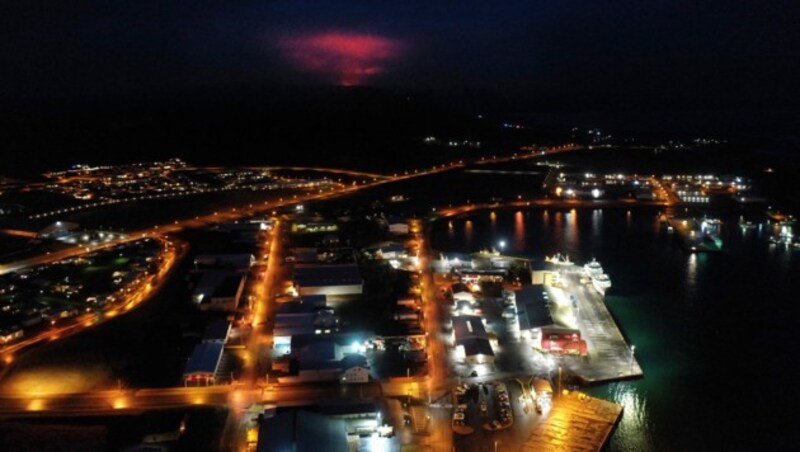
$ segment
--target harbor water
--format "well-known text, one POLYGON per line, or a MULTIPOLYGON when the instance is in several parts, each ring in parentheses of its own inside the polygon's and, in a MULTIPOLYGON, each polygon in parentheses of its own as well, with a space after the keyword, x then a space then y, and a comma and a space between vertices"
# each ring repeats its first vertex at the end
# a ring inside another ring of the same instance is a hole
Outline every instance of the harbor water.
POLYGON ((733 218, 725 218, 722 228, 723 252, 708 254, 688 254, 652 209, 543 209, 482 211, 436 222, 433 228, 433 246, 443 252, 464 252, 497 247, 504 241, 503 253, 540 258, 560 252, 579 264, 596 257, 614 282, 605 300, 629 343, 636 345, 636 355, 645 375, 643 379, 588 388, 589 394, 624 405, 624 415, 607 448, 614 451, 681 450, 789 450, 800 444, 800 434, 793 416, 798 399, 796 353, 798 340, 794 304, 800 300, 800 252, 769 244, 770 225, 743 231, 733 218))

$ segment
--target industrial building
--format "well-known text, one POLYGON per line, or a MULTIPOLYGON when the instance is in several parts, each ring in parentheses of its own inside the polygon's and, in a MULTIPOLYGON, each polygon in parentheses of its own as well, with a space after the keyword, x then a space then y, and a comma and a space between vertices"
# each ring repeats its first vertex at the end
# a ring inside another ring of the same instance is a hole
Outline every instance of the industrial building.
POLYGON ((275 350, 281 351, 289 347, 293 336, 302 335, 327 334, 337 333, 339 320, 332 309, 316 301, 305 301, 301 300, 286 302, 277 305, 273 333, 275 350))
POLYGON ((408 223, 405 219, 396 216, 392 216, 387 220, 389 232, 395 235, 405 235, 409 234, 409 227, 408 223))
POLYGON ((202 339, 203 342, 216 342, 226 344, 231 331, 232 323, 225 319, 215 319, 206 326, 202 339))
POLYGON ((540 329, 540 347, 543 351, 555 354, 566 355, 574 355, 587 356, 587 342, 581 338, 581 334, 579 330, 572 329, 553 326, 548 326, 540 329))
POLYGON ((57 239, 68 236, 78 229, 79 225, 75 223, 62 221, 58 221, 38 231, 37 238, 42 239, 57 239))
POLYGON ((246 275, 235 273, 227 276, 216 288, 210 297, 204 298, 200 301, 200 309, 207 311, 218 311, 231 312, 236 310, 245 287, 246 275))
POLYGON ((517 313, 520 332, 526 337, 530 339, 533 331, 535 329, 551 325, 554 323, 547 302, 547 295, 542 285, 528 285, 516 292, 517 313))
POLYGON ((207 267, 228 268, 234 270, 247 270, 256 263, 256 259, 254 255, 249 253, 241 253, 239 254, 213 254, 199 255, 195 257, 194 262, 195 266, 202 267, 207 267))
POLYGON ((256 450, 260 452, 316 452, 322 450, 333 452, 348 452, 347 434, 344 420, 324 415, 301 410, 290 410, 262 420, 259 427, 259 438, 256 450))
POLYGON ((292 337, 290 357, 297 372, 293 375, 278 378, 279 383, 288 383, 334 381, 353 383, 369 381, 369 373, 365 358, 361 353, 363 349, 363 343, 354 336, 349 335, 341 336, 296 335, 292 337), (350 381, 343 381, 341 377, 346 377, 350 381))
POLYGON ((184 369, 183 373, 184 385, 189 386, 212 385, 216 383, 216 376, 223 353, 224 348, 224 344, 220 342, 200 342, 194 349, 184 369))
POLYGON ((494 362, 494 354, 481 318, 476 316, 455 316, 453 320, 454 344, 463 351, 465 361, 470 364, 489 364, 494 362))
POLYGON ((362 294, 364 281, 356 264, 299 264, 294 267, 293 281, 299 295, 303 296, 308 295, 347 296, 362 294))
POLYGON ((192 296, 193 300, 197 303, 201 303, 204 299, 208 299, 225 279, 232 274, 230 270, 214 269, 203 271, 194 288, 192 296))

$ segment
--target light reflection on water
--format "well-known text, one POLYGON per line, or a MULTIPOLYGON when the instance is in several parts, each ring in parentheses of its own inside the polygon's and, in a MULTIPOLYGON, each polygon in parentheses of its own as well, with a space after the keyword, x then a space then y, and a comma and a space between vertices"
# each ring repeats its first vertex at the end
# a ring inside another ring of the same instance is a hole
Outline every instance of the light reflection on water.
MULTIPOLYGON (((747 445, 746 427, 734 427, 745 412, 755 413, 784 402, 774 394, 790 385, 784 364, 790 342, 741 341, 742 333, 754 325, 782 325, 786 331, 792 330, 786 323, 787 304, 796 305, 795 294, 800 291, 800 252, 768 246, 767 239, 772 229, 764 227, 764 234, 741 234, 735 221, 728 223, 730 234, 725 234, 722 254, 688 254, 680 247, 678 239, 659 223, 657 210, 606 209, 499 211, 493 216, 481 211, 455 223, 455 240, 450 239, 445 222, 434 228, 434 247, 447 251, 473 251, 490 246, 502 237, 513 237, 513 252, 541 259, 556 252, 568 253, 573 261, 582 263, 596 256, 614 283, 606 302, 630 342, 636 345, 637 358, 645 373, 644 379, 586 388, 589 394, 624 405, 624 414, 607 448, 612 451, 714 449, 733 432, 738 442, 747 445), (717 375, 730 375, 731 367, 743 356, 751 356, 754 362, 733 372, 737 377, 724 380, 725 390, 714 391, 721 383, 717 375), (738 394, 756 385, 759 389, 760 398, 734 398, 735 403, 726 401, 724 394, 738 394), (728 348, 708 344, 737 344, 728 348), (760 373, 751 372, 757 362, 760 373), (764 351, 770 346, 780 351, 764 351)), ((767 436, 773 446, 793 434, 776 423, 767 436)))
POLYGON ((697 263, 698 257, 697 253, 691 253, 688 257, 686 268, 686 279, 685 279, 687 290, 687 294, 692 295, 696 293, 697 279, 697 263))
POLYGON ((608 395, 610 399, 623 407, 623 415, 617 427, 617 434, 624 438, 624 449, 634 451, 645 451, 653 449, 653 441, 651 435, 651 426, 648 422, 648 414, 647 399, 640 394, 635 386, 627 382, 610 384, 608 395))
POLYGON ((514 252, 523 252, 525 249, 525 220, 524 215, 521 211, 517 211, 514 216, 514 224, 513 247, 514 252))
POLYGON ((602 213, 603 213, 602 209, 593 209, 591 217, 591 230, 592 240, 599 240, 601 236, 602 217, 602 213))
POLYGON ((572 208, 569 212, 565 214, 565 218, 567 223, 565 238, 571 245, 570 247, 570 251, 578 249, 580 245, 580 235, 578 231, 578 215, 576 209, 572 208))

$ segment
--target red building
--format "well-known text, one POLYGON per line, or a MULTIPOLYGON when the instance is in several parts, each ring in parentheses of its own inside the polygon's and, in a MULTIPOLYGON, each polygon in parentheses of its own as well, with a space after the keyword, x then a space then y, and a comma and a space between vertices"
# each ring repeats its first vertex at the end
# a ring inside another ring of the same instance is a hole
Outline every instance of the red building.
POLYGON ((581 339, 581 334, 579 330, 550 326, 541 328, 541 349, 549 353, 567 355, 574 355, 587 356, 587 346, 586 341, 581 339))

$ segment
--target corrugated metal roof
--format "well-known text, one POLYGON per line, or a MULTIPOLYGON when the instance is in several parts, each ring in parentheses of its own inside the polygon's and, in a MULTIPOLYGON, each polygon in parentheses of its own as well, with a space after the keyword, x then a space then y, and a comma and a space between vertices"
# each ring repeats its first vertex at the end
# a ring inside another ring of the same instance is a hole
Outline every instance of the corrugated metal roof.
POLYGON ((281 413, 274 417, 265 419, 261 422, 257 450, 261 452, 316 452, 320 451, 331 452, 348 452, 345 424, 344 419, 338 419, 333 417, 301 410, 293 410, 288 412, 281 413))
POLYGON ((231 322, 224 319, 216 319, 207 325, 204 332, 202 341, 218 341, 225 342, 230 332, 231 326, 231 322))
POLYGON ((184 369, 184 375, 197 374, 215 374, 223 352, 224 344, 217 342, 202 342, 195 347, 184 369))

